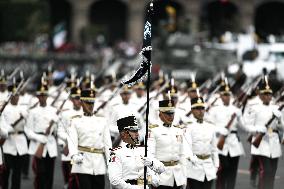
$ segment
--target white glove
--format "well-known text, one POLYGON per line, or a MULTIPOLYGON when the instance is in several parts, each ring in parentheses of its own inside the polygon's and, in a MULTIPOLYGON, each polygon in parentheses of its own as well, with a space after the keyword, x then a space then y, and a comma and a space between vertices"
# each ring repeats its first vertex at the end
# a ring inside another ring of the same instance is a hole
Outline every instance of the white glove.
POLYGON ((79 165, 80 164, 83 162, 84 156, 82 153, 78 153, 80 154, 76 154, 72 156, 72 160, 74 163, 79 165))
POLYGON ((142 157, 142 161, 144 166, 150 167, 153 166, 153 160, 152 162, 151 158, 147 157, 142 157))
POLYGON ((193 157, 188 159, 191 163, 192 161, 192 164, 196 165, 198 162, 198 158, 194 155, 193 157))
POLYGON ((260 126, 256 127, 256 132, 262 133, 266 133, 267 132, 267 128, 264 126, 260 126))
POLYGON ((159 186, 159 181, 160 183, 159 177, 156 175, 152 175, 151 178, 151 182, 152 186, 156 187, 155 188, 159 186))
POLYGON ((219 131, 220 134, 224 136, 226 136, 230 133, 229 132, 227 128, 220 128, 219 131))
POLYGON ((34 139, 35 137, 35 141, 36 140, 41 143, 44 144, 46 144, 48 140, 46 136, 42 135, 35 135, 34 139))
POLYGON ((279 119, 282 115, 280 111, 277 109, 275 109, 272 111, 274 116, 279 119))

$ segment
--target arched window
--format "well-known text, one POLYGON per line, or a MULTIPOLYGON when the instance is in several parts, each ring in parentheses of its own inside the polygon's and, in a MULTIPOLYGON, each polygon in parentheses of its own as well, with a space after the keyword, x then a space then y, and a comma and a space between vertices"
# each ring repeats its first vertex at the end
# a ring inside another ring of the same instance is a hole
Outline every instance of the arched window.
POLYGON ((113 43, 118 40, 122 40, 126 39, 127 28, 127 24, 126 19, 130 19, 132 18, 127 18, 127 8, 126 4, 120 1, 116 0, 111 0, 107 1, 103 0, 101 0, 92 4, 90 10, 89 16, 90 20, 91 25, 92 24, 91 29, 95 35, 99 34, 103 34, 106 39, 108 43, 113 43))
POLYGON ((270 2, 264 3, 257 7, 255 11, 254 23, 255 25, 256 32, 258 35, 262 40, 266 40, 267 36, 270 34, 279 35, 283 35, 284 33, 284 23, 282 19, 283 17, 284 19, 284 3, 275 1, 274 2, 270 2))
POLYGON ((214 1, 204 4, 202 9, 201 20, 201 30, 208 30, 210 34, 210 37, 216 37, 218 38, 227 31, 234 32, 238 32, 240 31, 240 27, 239 12, 238 7, 233 3, 229 1, 225 0, 217 0, 219 1, 214 1))

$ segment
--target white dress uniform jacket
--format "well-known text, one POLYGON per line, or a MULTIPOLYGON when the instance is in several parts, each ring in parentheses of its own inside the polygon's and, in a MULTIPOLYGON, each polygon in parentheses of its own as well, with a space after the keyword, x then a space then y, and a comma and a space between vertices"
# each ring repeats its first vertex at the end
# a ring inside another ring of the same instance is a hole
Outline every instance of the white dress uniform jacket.
MULTIPOLYGON (((229 129, 229 134, 227 135, 223 149, 220 151, 218 148, 219 154, 220 154, 224 155, 222 156, 228 156, 228 154, 232 157, 240 156, 244 154, 244 149, 242 144, 238 137, 237 130, 238 132, 238 127, 240 127, 246 131, 248 130, 243 128, 244 127, 241 115, 241 110, 240 110, 236 107, 232 105, 226 106, 222 104, 222 105, 212 107, 209 112, 208 120, 213 123, 215 124, 217 133, 221 129, 225 128, 231 119, 232 116, 235 112, 236 116, 235 118, 229 129)), ((221 135, 222 133, 223 132, 219 132, 221 135)))
MULTIPOLYGON (((279 130, 284 130, 283 123, 283 117, 280 117, 280 119, 275 119, 270 125, 267 132, 265 134, 258 148, 257 148, 252 145, 251 146, 251 154, 265 156, 269 158, 277 158, 281 156, 282 155, 281 146, 278 133, 274 131, 281 129, 279 130)), ((270 105, 258 104, 256 105, 251 107, 250 111, 246 112, 250 115, 245 116, 247 117, 251 117, 249 118, 249 122, 250 124, 252 119, 253 121, 252 126, 256 127, 257 128, 262 126, 263 127, 270 119, 273 115, 273 111, 277 111, 278 107, 277 105, 270 105)), ((253 137, 252 141, 254 141, 255 137, 253 137)))
POLYGON ((172 161, 179 162, 175 165, 171 166, 165 166, 165 172, 159 175, 160 179, 160 185, 169 186, 174 186, 174 181, 176 181, 177 186, 186 185, 186 177, 184 167, 185 169, 185 162, 184 141, 183 130, 177 127, 172 126, 168 128, 161 123, 159 125, 155 125, 150 129, 148 141, 148 148, 151 155, 157 159, 162 162, 170 162, 172 161))
MULTIPOLYGON (((29 151, 29 155, 34 155, 37 150, 40 143, 37 139, 38 134, 39 135, 44 135, 44 134, 49 126, 51 121, 53 120, 55 122, 52 127, 51 132, 56 132, 58 117, 56 113, 56 109, 48 105, 45 107, 38 106, 30 111, 27 119, 27 123, 25 128, 25 132, 30 140, 29 151)), ((45 144, 43 152, 43 157, 46 157, 48 151, 49 157, 56 157, 58 153, 57 150, 57 145, 56 140, 53 134, 49 134, 51 135, 47 136, 48 142, 45 144)))
POLYGON ((27 113, 23 106, 16 105, 12 105, 9 103, 4 110, 1 117, 0 122, 1 127, 5 127, 6 130, 10 133, 11 133, 7 139, 6 140, 3 146, 3 153, 8 154, 16 156, 18 152, 19 155, 23 155, 28 153, 28 147, 27 140, 24 134, 24 131, 25 119, 22 119, 18 124, 13 127, 11 126, 21 117, 25 118, 27 117, 27 113))
POLYGON ((191 124, 187 126, 185 137, 187 143, 188 143, 189 147, 190 148, 186 149, 189 160, 187 163, 187 177, 195 180, 203 182, 205 178, 209 181, 216 178, 217 170, 219 166, 219 161, 215 131, 215 126, 208 122, 203 121, 203 123, 199 123, 195 120, 191 124), (197 156, 209 156, 209 158, 201 159, 197 156))
MULTIPOLYGON (((67 109, 61 113, 59 117, 57 134, 58 138, 58 144, 63 148, 65 145, 68 145, 68 147, 73 145, 72 141, 70 139, 69 128, 71 125, 71 123, 72 117, 76 116, 80 115, 79 116, 83 115, 83 113, 82 109, 78 110, 71 109, 67 109), (67 144, 66 143, 67 141, 67 144)), ((71 161, 71 157, 70 152, 67 156, 62 153, 61 156, 61 160, 64 161, 71 161)))
POLYGON ((109 150, 112 146, 109 128, 104 117, 90 116, 77 116, 71 120, 71 126, 69 127, 71 140, 73 144, 69 149, 71 157, 76 154, 83 153, 84 157, 82 164, 73 164, 71 172, 74 173, 78 173, 94 175, 102 175, 106 174, 107 170, 107 161, 109 158, 109 150), (81 151, 77 148, 78 146, 83 147, 99 149, 103 151, 103 153, 97 153, 85 152, 81 151))
MULTIPOLYGON (((112 186, 116 189, 143 189, 143 185, 131 185, 130 183, 126 183, 127 180, 136 180, 144 178, 144 165, 142 159, 145 154, 145 147, 136 147, 132 148, 128 147, 126 143, 122 143, 122 146, 112 149, 109 161, 109 170, 108 168, 110 182, 112 186)), ((150 168, 152 169, 147 168, 147 176, 151 177, 156 176, 154 172, 154 171, 159 170, 164 169, 164 165, 160 162, 153 158, 153 164, 150 168)))

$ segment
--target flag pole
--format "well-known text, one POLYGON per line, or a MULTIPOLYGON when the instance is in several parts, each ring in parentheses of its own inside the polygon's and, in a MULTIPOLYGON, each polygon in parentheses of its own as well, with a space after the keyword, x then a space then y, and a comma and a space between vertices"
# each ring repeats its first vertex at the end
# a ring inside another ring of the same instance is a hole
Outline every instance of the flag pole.
MULTIPOLYGON (((150 49, 151 48, 148 52, 148 60, 150 61, 149 66, 147 72, 147 86, 146 84, 147 92, 147 98, 146 115, 146 124, 145 139, 144 144, 145 142, 145 157, 147 157, 147 153, 148 137, 148 127, 149 121, 148 123, 149 113, 149 95, 150 91, 151 73, 151 56, 152 48, 151 39, 149 42, 150 49)), ((151 0, 150 4, 150 8, 146 11, 149 11, 145 14, 148 14, 146 22, 149 22, 150 24, 150 35, 152 38, 152 25, 153 7, 153 0, 151 0)), ((144 189, 146 189, 147 184, 147 168, 148 167, 144 166, 144 189)), ((144 32, 145 34, 145 30, 144 28, 144 32)), ((144 38, 145 40, 145 37, 144 38)))

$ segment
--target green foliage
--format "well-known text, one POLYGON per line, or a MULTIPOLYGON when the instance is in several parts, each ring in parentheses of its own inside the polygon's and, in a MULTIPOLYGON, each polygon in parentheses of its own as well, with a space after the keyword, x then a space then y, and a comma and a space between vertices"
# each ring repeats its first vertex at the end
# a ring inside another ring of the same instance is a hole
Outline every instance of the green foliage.
POLYGON ((35 36, 41 33, 45 33, 49 32, 49 21, 48 4, 43 1, 39 2, 23 2, 19 3, 11 2, 0 2, 0 42, 7 41, 29 41, 33 40, 35 36))

